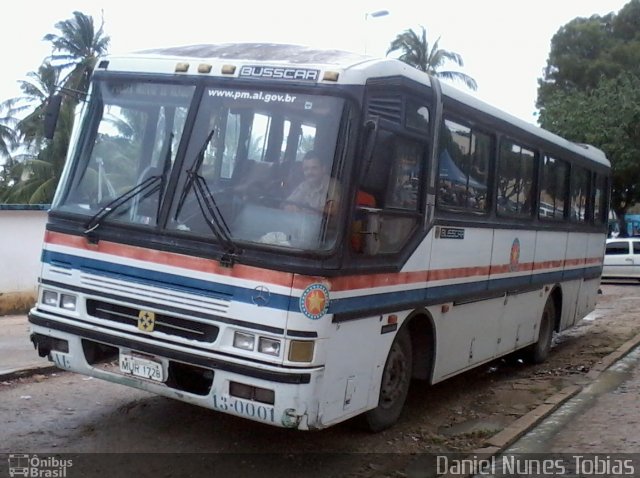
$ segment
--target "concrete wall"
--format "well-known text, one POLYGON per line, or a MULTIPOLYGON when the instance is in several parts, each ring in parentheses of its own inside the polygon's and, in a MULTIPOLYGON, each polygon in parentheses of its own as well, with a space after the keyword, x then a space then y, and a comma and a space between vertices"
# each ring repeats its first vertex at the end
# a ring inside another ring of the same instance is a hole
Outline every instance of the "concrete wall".
POLYGON ((0 315, 15 313, 24 313, 35 303, 37 290, 37 280, 39 276, 41 251, 47 215, 48 205, 6 205, 0 204, 0 315))

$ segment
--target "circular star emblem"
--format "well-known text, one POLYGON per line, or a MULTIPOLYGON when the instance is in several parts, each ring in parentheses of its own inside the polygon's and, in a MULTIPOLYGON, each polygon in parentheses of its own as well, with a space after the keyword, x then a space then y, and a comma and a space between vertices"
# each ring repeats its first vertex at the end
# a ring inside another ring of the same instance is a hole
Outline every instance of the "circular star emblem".
POLYGON ((305 289, 300 298, 300 309, 305 316, 312 320, 317 320, 324 316, 327 312, 329 304, 329 291, 324 285, 317 283, 311 285, 305 289))
POLYGON ((518 267, 520 256, 520 243, 518 238, 515 238, 513 242, 511 247, 510 258, 510 271, 516 271, 518 267))

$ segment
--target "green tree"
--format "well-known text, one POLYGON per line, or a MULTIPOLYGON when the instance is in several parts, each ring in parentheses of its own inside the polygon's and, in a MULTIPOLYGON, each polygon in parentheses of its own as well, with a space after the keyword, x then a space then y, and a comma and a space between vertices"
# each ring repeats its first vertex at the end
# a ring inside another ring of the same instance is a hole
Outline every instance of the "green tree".
POLYGON ((613 60, 609 54, 615 42, 611 32, 613 13, 603 17, 596 15, 589 18, 577 18, 562 26, 552 39, 550 53, 543 74, 543 78, 539 80, 538 101, 538 107, 543 107, 549 96, 560 90, 565 92, 582 91, 594 87, 602 76, 615 77, 621 72, 621 65, 613 60))
POLYGON ((540 121, 542 126, 576 142, 592 144, 602 149, 613 164, 613 179, 611 199, 611 207, 621 219, 629 208, 640 201, 640 77, 629 73, 625 73, 614 79, 602 79, 595 87, 585 91, 566 92, 559 90, 546 100, 546 108, 541 112, 540 121))
POLYGON ((103 55, 107 52, 110 41, 110 37, 104 34, 104 19, 96 31, 93 17, 74 10, 72 18, 56 23, 55 26, 59 33, 52 33, 45 35, 44 40, 52 42, 54 54, 50 57, 52 62, 64 69, 72 68, 65 80, 63 85, 71 91, 77 91, 81 94, 88 90, 89 81, 96 64, 98 57, 103 55))
POLYGON ((640 179, 640 89, 640 0, 631 0, 617 14, 611 13, 604 16, 594 15, 589 18, 576 18, 560 28, 553 38, 547 65, 539 82, 537 106, 540 110, 539 119, 541 126, 576 142, 589 143, 603 150, 611 162, 613 174, 612 207, 621 219, 628 209, 640 201, 639 183, 640 179))
POLYGON ((439 48, 440 37, 431 46, 427 40, 427 33, 424 26, 420 26, 421 31, 420 35, 410 28, 397 35, 390 45, 387 51, 387 55, 394 52, 400 52, 399 60, 433 76, 450 80, 463 82, 466 86, 472 90, 477 90, 477 83, 473 78, 459 71, 442 70, 442 67, 448 62, 452 62, 461 67, 465 66, 462 57, 457 53, 445 50, 439 48))

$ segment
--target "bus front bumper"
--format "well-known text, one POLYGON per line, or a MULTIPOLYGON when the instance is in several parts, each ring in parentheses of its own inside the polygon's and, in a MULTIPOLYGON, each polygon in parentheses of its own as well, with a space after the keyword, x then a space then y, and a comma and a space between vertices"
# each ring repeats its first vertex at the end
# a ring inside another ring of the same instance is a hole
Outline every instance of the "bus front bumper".
POLYGON ((212 353, 196 353, 186 347, 169 346, 117 331, 108 330, 92 324, 82 323, 33 308, 29 314, 31 339, 41 356, 46 356, 59 368, 129 386, 211 409, 276 426, 303 430, 323 428, 319 416, 318 386, 322 381, 324 367, 302 368, 294 369, 227 357, 223 359, 212 353))

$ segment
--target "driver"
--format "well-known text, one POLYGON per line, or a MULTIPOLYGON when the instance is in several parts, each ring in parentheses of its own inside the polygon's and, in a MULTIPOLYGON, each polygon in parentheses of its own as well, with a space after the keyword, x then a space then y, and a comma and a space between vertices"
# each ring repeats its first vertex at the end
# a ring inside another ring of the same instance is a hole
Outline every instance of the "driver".
POLYGON ((291 211, 297 211, 301 209, 308 208, 312 209, 332 215, 335 211, 339 202, 339 189, 337 181, 330 177, 329 170, 327 165, 313 149, 305 154, 302 165, 304 177, 304 181, 296 187, 287 199, 285 203, 285 209, 291 211))

